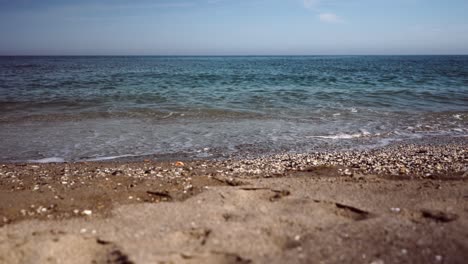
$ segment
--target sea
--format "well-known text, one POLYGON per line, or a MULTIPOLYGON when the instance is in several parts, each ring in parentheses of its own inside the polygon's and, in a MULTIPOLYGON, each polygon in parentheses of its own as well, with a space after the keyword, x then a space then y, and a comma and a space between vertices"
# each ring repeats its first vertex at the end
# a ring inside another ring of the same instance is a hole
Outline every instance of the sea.
POLYGON ((138 159, 192 159, 246 157, 279 153, 306 153, 327 150, 374 148, 405 140, 430 138, 435 136, 467 138, 468 132, 468 56, 206 56, 116 56, 0 57, 0 162, 63 162, 108 160, 125 158, 138 159))

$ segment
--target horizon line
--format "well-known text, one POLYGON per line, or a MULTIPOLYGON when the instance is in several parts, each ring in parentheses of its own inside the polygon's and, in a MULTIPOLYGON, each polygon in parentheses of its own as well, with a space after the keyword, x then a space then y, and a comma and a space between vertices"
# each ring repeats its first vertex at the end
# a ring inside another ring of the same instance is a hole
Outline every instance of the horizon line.
POLYGON ((193 55, 189 54, 183 55, 169 55, 147 54, 139 54, 141 55, 133 54, 124 55, 112 54, 93 54, 80 54, 82 55, 74 54, 40 54, 42 55, 34 54, 12 54, 10 55, 0 54, 0 57, 296 57, 319 56, 468 56, 468 53, 462 53, 458 54, 454 53, 445 54, 440 54, 288 54, 265 55, 249 54, 243 54, 233 55, 225 54, 217 55, 203 54, 193 55))

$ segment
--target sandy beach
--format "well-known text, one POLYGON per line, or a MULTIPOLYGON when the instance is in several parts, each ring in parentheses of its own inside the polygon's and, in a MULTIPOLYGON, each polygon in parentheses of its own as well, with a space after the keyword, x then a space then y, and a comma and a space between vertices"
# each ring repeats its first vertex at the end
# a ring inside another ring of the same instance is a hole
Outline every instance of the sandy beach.
POLYGON ((107 162, 29 164, 3 164, 0 168, 0 263, 356 263, 464 263, 468 254, 468 186, 466 142, 462 139, 454 144, 413 144, 396 145, 374 150, 302 154, 285 154, 246 160, 212 160, 159 162, 155 160, 107 162))
POLYGON ((0 189, 0 264, 342 264, 468 264, 468 0, 452 1, 397 0, 391 1, 297 0, 260 1, 194 0, 84 0, 0 1, 0 189))

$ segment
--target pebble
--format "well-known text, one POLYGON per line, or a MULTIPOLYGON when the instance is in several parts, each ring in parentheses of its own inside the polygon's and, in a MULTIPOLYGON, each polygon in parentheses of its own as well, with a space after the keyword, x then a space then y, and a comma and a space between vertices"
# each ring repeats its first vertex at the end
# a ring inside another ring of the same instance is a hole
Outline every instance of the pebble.
POLYGON ((467 173, 468 169, 466 162, 468 158, 467 148, 462 144, 449 144, 441 146, 403 144, 369 150, 344 151, 336 152, 320 152, 305 154, 281 154, 250 159, 230 160, 218 161, 215 167, 228 168, 228 170, 219 173, 226 175, 257 175, 262 174, 266 177, 273 175, 283 174, 287 171, 298 171, 317 166, 340 166, 345 168, 340 171, 340 175, 351 176, 358 172, 361 174, 382 174, 399 176, 406 175, 431 177, 438 174, 457 173, 462 175, 467 173))
POLYGON ((179 167, 184 166, 186 165, 182 162, 180 161, 177 161, 177 163, 176 161, 174 165, 179 167))
POLYGON ((90 210, 84 210, 83 209, 82 214, 89 216, 92 215, 92 211, 90 210))
MULTIPOLYGON (((194 161, 187 164, 179 161, 160 167, 151 167, 151 164, 146 164, 142 167, 119 166, 86 171, 87 167, 64 169, 64 175, 57 181, 67 187, 74 185, 85 184, 86 181, 77 180, 73 176, 82 175, 92 178, 99 178, 103 181, 110 180, 109 177, 113 172, 138 179, 158 179, 158 183, 182 183, 184 194, 198 187, 189 176, 204 175, 211 179, 222 179, 229 183, 236 184, 239 176, 246 177, 271 177, 295 171, 306 171, 314 167, 321 166, 325 167, 338 166, 340 175, 353 176, 352 180, 364 177, 369 174, 387 175, 392 174, 399 177, 404 175, 425 177, 431 177, 439 175, 455 175, 468 177, 468 148, 463 144, 431 145, 402 144, 367 150, 335 151, 325 151, 300 154, 293 154, 287 153, 251 158, 214 160, 208 161, 194 161)), ((14 172, 8 171, 3 165, 0 169, 0 177, 7 178, 15 183, 14 189, 27 189, 37 191, 50 191, 53 187, 40 180, 50 177, 46 168, 47 167, 29 172, 35 174, 36 179, 31 185, 27 186, 21 181, 21 177, 17 177, 14 172)), ((33 204, 28 210, 20 210, 22 216, 47 213, 54 210, 50 207, 42 207, 36 208, 33 204)), ((92 215, 92 211, 76 209, 72 212, 76 215, 92 215)), ((396 207, 391 207, 391 212, 400 213, 403 209, 396 207)), ((72 199, 74 198, 54 196, 55 199, 72 199)), ((140 199, 135 196, 128 196, 128 199, 140 199)), ((116 186, 124 186, 119 181, 116 186)))

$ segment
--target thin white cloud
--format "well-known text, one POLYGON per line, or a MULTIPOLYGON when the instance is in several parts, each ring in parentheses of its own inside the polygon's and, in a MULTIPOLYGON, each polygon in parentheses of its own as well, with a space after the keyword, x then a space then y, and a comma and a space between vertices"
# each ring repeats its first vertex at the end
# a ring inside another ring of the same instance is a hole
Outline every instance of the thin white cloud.
POLYGON ((308 9, 312 10, 316 13, 318 13, 318 17, 321 22, 328 23, 339 23, 343 22, 343 19, 334 13, 328 12, 323 12, 321 11, 323 4, 328 0, 303 0, 304 7, 308 9))
POLYGON ((321 22, 330 23, 340 23, 344 21, 340 18, 340 17, 333 13, 320 13, 318 17, 321 22))
POLYGON ((304 0, 303 3, 304 3, 304 7, 309 9, 313 9, 317 8, 321 1, 322 0, 304 0))

